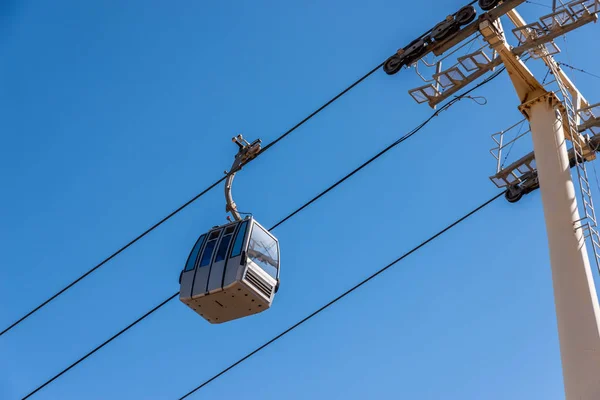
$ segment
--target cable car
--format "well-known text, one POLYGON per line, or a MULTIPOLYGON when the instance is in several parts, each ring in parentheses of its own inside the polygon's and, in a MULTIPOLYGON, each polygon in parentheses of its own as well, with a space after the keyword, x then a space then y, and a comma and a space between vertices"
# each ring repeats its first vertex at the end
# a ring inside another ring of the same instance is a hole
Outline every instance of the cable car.
POLYGON ((249 145, 239 134, 234 140, 240 147, 240 151, 227 178, 225 190, 227 205, 226 211, 232 211, 235 221, 213 228, 200 236, 192 248, 180 277, 180 300, 211 323, 217 324, 259 313, 270 308, 279 286, 279 272, 280 268, 279 243, 277 239, 251 216, 242 219, 231 197, 231 186, 235 173, 245 164, 255 157, 260 150, 260 139, 249 145))

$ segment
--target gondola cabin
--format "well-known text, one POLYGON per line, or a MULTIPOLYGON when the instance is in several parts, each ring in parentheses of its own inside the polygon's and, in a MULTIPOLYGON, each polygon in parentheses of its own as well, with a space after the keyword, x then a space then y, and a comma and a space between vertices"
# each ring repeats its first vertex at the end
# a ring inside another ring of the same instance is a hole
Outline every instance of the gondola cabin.
POLYGON ((279 281, 279 244, 276 238, 250 216, 242 220, 214 228, 207 233, 200 236, 194 246, 180 275, 180 300, 211 323, 221 323, 262 312, 271 306, 279 281))

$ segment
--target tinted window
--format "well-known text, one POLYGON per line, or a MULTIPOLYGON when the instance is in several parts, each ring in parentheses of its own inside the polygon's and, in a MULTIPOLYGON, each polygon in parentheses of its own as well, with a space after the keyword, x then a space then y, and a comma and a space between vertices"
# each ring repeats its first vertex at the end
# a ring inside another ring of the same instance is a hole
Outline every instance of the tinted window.
POLYGON ((227 235, 223 237, 221 241, 215 258, 215 262, 222 261, 226 259, 227 250, 229 246, 229 244, 231 240, 232 235, 227 235))
POLYGON ((203 243, 206 236, 207 235, 201 235, 199 239, 198 239, 189 256, 185 267, 185 272, 190 271, 194 269, 200 248, 201 248, 203 243))
POLYGON ((243 243, 247 228, 248 222, 249 221, 245 221, 241 223, 240 228, 238 231, 232 250, 231 257, 236 257, 240 255, 242 250, 243 243))
POLYGON ((202 258, 199 267, 203 267, 209 265, 211 261, 214 248, 216 245, 217 240, 212 240, 207 243, 207 244, 205 249, 202 255, 202 258))
POLYGON ((247 253, 249 258, 266 272, 274 278, 277 278, 278 260, 278 251, 277 242, 258 225, 253 225, 253 227, 247 253))

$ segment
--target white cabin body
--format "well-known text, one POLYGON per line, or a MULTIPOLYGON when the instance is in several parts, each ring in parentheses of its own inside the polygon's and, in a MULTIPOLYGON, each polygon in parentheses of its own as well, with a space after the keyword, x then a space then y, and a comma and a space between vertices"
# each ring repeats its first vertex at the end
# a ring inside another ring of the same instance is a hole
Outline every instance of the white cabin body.
POLYGON ((197 240, 180 275, 180 300, 211 323, 221 323, 258 313, 270 308, 279 283, 279 244, 276 238, 251 217, 214 228, 197 240))

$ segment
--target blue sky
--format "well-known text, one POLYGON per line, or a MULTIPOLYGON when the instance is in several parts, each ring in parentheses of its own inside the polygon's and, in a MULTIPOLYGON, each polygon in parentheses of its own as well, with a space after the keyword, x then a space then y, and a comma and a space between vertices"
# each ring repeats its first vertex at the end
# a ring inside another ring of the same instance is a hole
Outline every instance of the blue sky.
MULTIPOLYGON (((258 1, 251 2, 63 1, 47 3, 7 0, 0 3, 0 99, 2 143, 0 149, 2 265, 0 275, 0 328, 9 324, 220 177, 230 167, 236 148, 229 139, 238 133, 268 143, 412 39, 464 4, 459 1, 434 1, 428 4, 380 0, 366 2, 258 1)), ((539 192, 514 205, 500 200, 196 394, 193 399, 235 396, 242 389, 248 399, 364 398, 449 399, 564 399, 545 230, 539 192)), ((516 97, 505 74, 476 92, 489 100, 483 108, 468 100, 454 106, 416 135, 275 231, 281 245, 282 285, 272 309, 257 316, 221 325, 211 325, 176 300, 33 397, 39 399, 175 399, 497 193, 488 178, 494 171, 491 134, 519 120, 516 97)), ((176 291, 178 275, 198 235, 225 220, 225 203, 221 186, 0 339, 0 399, 18 399, 176 291)), ((411 69, 390 78, 381 70, 242 171, 233 188, 237 204, 269 227, 429 116, 432 110, 410 99, 406 91, 421 84, 411 69)), ((581 43, 599 30, 592 24, 556 42, 564 50, 558 59, 592 72, 600 57, 581 43)), ((600 80, 575 72, 569 72, 591 102, 597 102, 600 80)), ((528 3, 520 9, 529 20, 548 10, 528 3)), ((531 68, 544 75, 538 61, 531 68)))

